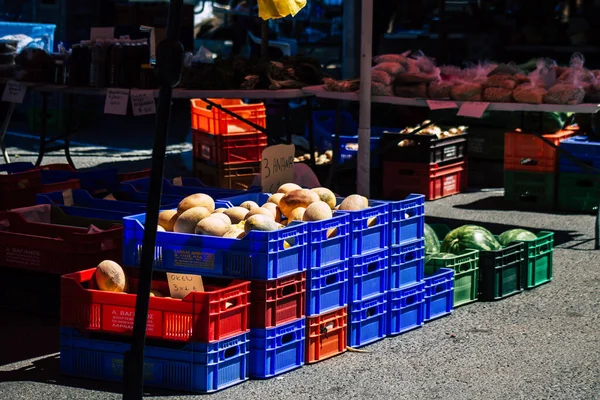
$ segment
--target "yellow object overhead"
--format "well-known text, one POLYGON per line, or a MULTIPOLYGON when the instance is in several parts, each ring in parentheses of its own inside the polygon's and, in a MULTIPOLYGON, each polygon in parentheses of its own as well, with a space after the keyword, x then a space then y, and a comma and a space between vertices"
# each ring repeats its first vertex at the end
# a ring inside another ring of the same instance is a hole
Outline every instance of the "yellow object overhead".
POLYGON ((289 15, 294 16, 303 8, 306 6, 306 0, 258 0, 259 15, 263 20, 283 18, 289 15))

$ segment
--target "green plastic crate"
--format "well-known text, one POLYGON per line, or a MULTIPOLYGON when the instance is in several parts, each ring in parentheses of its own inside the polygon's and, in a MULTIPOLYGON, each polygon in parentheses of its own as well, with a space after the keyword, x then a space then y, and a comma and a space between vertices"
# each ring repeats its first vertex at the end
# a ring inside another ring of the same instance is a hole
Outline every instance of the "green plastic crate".
POLYGON ((600 184, 588 174, 564 173, 558 173, 558 197, 557 202, 558 209, 562 211, 589 212, 597 210, 600 204, 600 184))
POLYGON ((553 277, 553 254, 554 232, 542 231, 537 234, 538 238, 534 240, 521 242, 525 245, 525 267, 526 271, 523 275, 523 288, 530 289, 551 281, 553 277))
POLYGON ((521 242, 516 242, 499 250, 493 251, 480 251, 479 256, 479 269, 480 273, 479 294, 479 298, 486 301, 499 300, 523 291, 523 276, 526 270, 525 244, 521 242))
MULTIPOLYGON (((432 255, 425 266, 425 275, 432 275, 441 268, 450 268, 455 271, 454 302, 454 307, 456 307, 474 302, 478 300, 479 284, 479 270, 478 265, 480 252, 477 250, 466 250, 466 251, 451 258, 437 258, 432 255)), ((450 230, 446 225, 430 225, 437 235, 439 239, 443 239, 450 230)))
POLYGON ((552 210, 555 206, 556 190, 556 173, 537 173, 517 171, 504 171, 504 180, 505 192, 504 196, 505 200, 519 206, 519 208, 552 210))

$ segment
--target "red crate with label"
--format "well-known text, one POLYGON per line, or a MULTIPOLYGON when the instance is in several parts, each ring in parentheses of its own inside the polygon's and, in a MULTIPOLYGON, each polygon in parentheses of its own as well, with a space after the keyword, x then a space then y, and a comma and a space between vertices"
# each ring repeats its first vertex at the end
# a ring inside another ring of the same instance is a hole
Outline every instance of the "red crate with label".
POLYGON ((305 362, 308 364, 318 362, 342 353, 346 351, 347 319, 347 307, 343 307, 336 310, 318 316, 306 318, 307 333, 306 338, 306 358, 305 362))
MULTIPOLYGON (((149 304, 147 338, 184 342, 190 341, 199 342, 215 342, 244 333, 249 331, 248 321, 250 286, 250 281, 213 278, 204 278, 204 292, 190 292, 182 299, 167 297, 152 297, 149 304)), ((132 335, 135 310, 138 280, 129 276, 129 291, 133 294, 109 292, 97 290, 94 277, 96 268, 86 270, 63 276, 61 282, 61 326, 113 334, 132 335)), ((168 282, 153 280, 152 289, 166 296, 170 294, 168 282)))
MULTIPOLYGON (((215 135, 227 135, 243 133, 253 133, 258 130, 241 119, 231 115, 216 107, 212 106, 200 99, 190 99, 191 107, 192 129, 206 132, 215 135)), ((266 128, 266 109, 263 103, 255 104, 246 104, 240 99, 207 99, 212 102, 229 111, 237 116, 262 128, 266 128)))
POLYGON ((383 198, 390 200, 400 200, 413 193, 423 194, 427 200, 435 200, 465 191, 467 187, 467 160, 446 165, 391 162, 384 162, 383 169, 383 198))
POLYGON ((74 227, 48 223, 30 222, 17 212, 0 212, 0 266, 32 270, 61 275, 73 272, 96 265, 102 261, 108 259, 118 262, 122 259, 122 226, 116 224, 105 230, 100 229, 92 225, 88 227, 74 227))

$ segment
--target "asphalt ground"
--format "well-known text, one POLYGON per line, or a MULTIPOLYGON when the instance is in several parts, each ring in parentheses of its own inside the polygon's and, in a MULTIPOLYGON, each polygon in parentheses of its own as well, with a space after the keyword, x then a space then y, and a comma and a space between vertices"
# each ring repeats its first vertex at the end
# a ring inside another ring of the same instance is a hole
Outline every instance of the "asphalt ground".
MULTIPOLYGON (((593 216, 510 211, 503 202, 501 191, 492 190, 462 194, 426 204, 427 222, 458 226, 468 223, 481 224, 496 233, 519 226, 534 231, 549 230, 555 231, 554 276, 553 282, 497 302, 478 302, 458 308, 449 316, 428 323, 422 328, 375 343, 365 348, 369 353, 346 353, 313 365, 309 365, 270 380, 246 382, 210 396, 214 399, 374 399, 455 400, 558 399, 571 400, 600 399, 600 252, 593 250, 593 216)), ((0 309, 0 399, 106 399, 121 398, 122 385, 62 376, 59 370, 59 324, 57 318, 40 316, 25 312, 12 311, 12 303, 0 309)), ((138 138, 137 146, 119 145, 137 151, 124 159, 112 148, 84 137, 74 158, 77 166, 114 165, 126 171, 150 166, 151 134, 138 138)), ((186 172, 186 132, 181 132, 170 140, 172 153, 168 156, 167 175, 172 177, 186 172)), ((35 161, 35 141, 22 136, 8 135, 11 154, 19 154, 17 161, 35 161)), ((148 396, 157 399, 189 399, 202 396, 149 389, 148 396)), ((65 162, 59 153, 44 162, 65 162)), ((27 283, 3 280, 3 286, 27 283)), ((32 304, 47 302, 42 299, 32 299, 32 304)))

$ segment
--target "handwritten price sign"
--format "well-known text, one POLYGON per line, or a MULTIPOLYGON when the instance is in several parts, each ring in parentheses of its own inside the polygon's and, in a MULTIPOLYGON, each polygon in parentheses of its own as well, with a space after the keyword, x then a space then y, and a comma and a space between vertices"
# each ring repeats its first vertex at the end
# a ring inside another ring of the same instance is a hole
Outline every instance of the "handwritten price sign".
POLYGON ((26 86, 20 82, 12 81, 6 82, 6 86, 2 96, 2 101, 6 102, 17 103, 21 104, 23 102, 26 92, 26 86))
POLYGON ((167 278, 171 297, 175 298, 182 299, 186 296, 191 292, 204 292, 204 287, 202 277, 198 275, 194 275, 171 273, 167 273, 167 278))
POLYGON ((104 113, 107 114, 123 115, 127 115, 127 106, 130 92, 129 89, 121 89, 109 88, 107 92, 105 103, 104 113))
POLYGON ((134 116, 138 116, 154 114, 156 113, 156 106, 154 98, 154 92, 151 90, 131 90, 130 96, 132 108, 134 116))
POLYGON ((295 146, 293 145, 278 145, 266 147, 262 152, 261 175, 261 180, 263 192, 268 193, 275 193, 282 184, 294 182, 294 164, 295 146))

